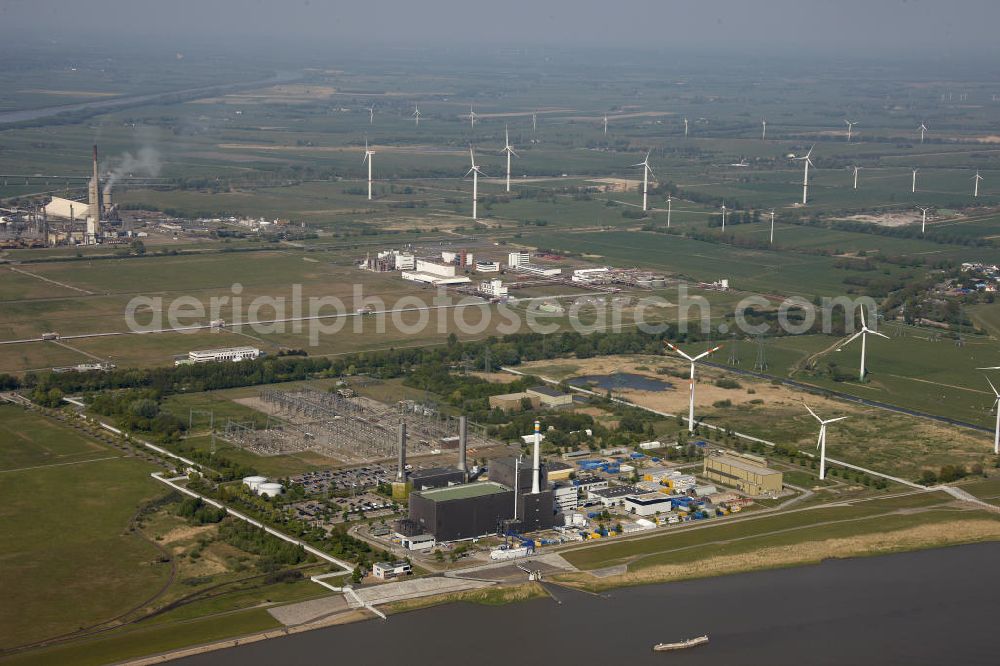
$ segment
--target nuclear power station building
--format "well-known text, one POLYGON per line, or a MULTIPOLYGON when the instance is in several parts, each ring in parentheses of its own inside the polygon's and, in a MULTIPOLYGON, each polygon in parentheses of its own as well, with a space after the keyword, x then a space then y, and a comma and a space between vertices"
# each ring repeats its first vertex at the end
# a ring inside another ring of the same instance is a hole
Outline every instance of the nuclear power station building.
MULTIPOLYGON (((409 518, 401 523, 400 529, 412 533, 425 533, 433 535, 437 541, 452 541, 480 537, 484 535, 528 532, 552 527, 555 523, 554 492, 549 486, 546 473, 540 458, 540 429, 536 421, 533 459, 531 463, 515 458, 491 460, 489 464, 489 480, 446 484, 417 490, 417 484, 409 495, 409 518)), ((465 422, 463 417, 460 422, 459 468, 465 475, 465 422)), ((444 480, 449 477, 436 469, 430 477, 444 480)))

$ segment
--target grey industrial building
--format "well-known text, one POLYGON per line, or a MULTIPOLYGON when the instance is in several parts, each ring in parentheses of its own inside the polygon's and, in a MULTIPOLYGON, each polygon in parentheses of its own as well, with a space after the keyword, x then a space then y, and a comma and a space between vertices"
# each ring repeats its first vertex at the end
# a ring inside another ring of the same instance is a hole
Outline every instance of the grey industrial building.
POLYGON ((466 481, 466 473, 461 470, 454 468, 436 467, 431 469, 416 470, 410 473, 409 477, 413 490, 426 490, 445 487, 452 485, 461 484, 466 481))
POLYGON ((434 536, 439 541, 450 541, 473 538, 504 531, 505 525, 514 513, 514 490, 495 482, 490 481, 464 484, 443 488, 411 492, 409 503, 409 518, 411 522, 418 524, 423 531, 434 536))

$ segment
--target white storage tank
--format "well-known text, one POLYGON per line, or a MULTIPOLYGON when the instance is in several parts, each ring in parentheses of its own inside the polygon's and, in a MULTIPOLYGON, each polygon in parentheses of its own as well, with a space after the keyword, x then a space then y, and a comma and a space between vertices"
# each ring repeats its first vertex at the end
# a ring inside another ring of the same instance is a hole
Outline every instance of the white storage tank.
POLYGON ((261 496, 274 497, 282 494, 283 488, 281 484, 272 482, 268 482, 259 484, 258 492, 261 496))
POLYGON ((249 488, 252 492, 257 493, 261 485, 267 482, 267 478, 263 476, 249 476, 242 479, 243 484, 249 488))

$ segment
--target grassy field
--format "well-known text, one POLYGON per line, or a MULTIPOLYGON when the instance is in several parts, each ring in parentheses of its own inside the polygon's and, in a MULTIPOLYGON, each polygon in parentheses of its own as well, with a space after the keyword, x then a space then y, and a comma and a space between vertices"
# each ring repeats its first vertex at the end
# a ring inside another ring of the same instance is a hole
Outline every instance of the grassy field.
POLYGON ((0 513, 7 537, 0 547, 3 585, 8 601, 0 608, 1 646, 10 647, 62 634, 109 620, 152 597, 170 578, 170 565, 159 562, 159 549, 126 528, 139 503, 163 495, 163 489, 148 477, 153 467, 134 459, 123 458, 114 450, 104 448, 63 427, 53 425, 41 416, 10 414, 5 409, 2 421, 5 431, 18 433, 17 437, 7 439, 5 459, 20 466, 33 462, 44 466, 5 471, 0 497, 0 513), (55 455, 78 460, 79 464, 68 465, 52 464, 55 455), (113 457, 87 462, 86 458, 113 457))
POLYGON ((0 472, 13 473, 30 468, 83 463, 93 459, 119 455, 112 450, 76 430, 13 405, 3 404, 0 409, 0 472))

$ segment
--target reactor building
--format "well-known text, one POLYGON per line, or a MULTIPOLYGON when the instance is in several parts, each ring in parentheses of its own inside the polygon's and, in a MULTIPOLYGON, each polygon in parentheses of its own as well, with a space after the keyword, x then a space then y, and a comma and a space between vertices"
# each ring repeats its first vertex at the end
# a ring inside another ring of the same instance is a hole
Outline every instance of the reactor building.
MULTIPOLYGON (((549 486, 544 467, 540 459, 540 425, 536 422, 533 460, 530 466, 523 463, 519 457, 491 460, 489 464, 489 481, 481 481, 445 484, 434 487, 414 488, 409 494, 409 518, 400 523, 400 532, 410 535, 424 533, 433 535, 437 541, 454 541, 496 534, 529 532, 552 527, 555 523, 554 492, 549 486)), ((465 422, 463 417, 460 421, 459 469, 465 473, 465 422)), ((445 479, 444 475, 435 473, 434 477, 445 479)))

